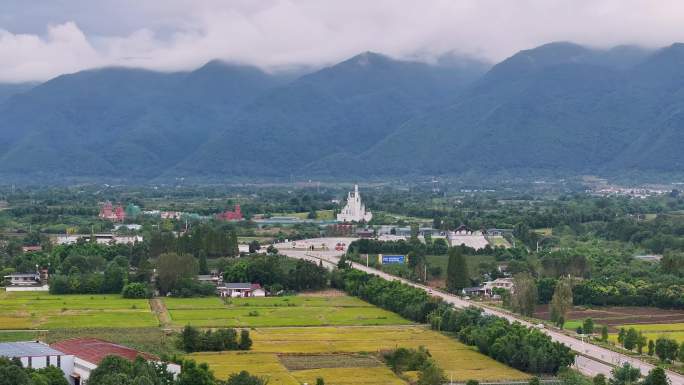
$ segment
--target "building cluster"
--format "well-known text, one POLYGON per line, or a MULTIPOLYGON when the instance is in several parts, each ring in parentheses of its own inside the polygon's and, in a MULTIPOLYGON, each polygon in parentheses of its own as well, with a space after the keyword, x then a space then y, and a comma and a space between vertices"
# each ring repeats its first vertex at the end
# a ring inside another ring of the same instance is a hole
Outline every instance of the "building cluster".
POLYGON ((659 196, 671 193, 672 190, 657 188, 637 187, 639 188, 629 187, 609 186, 607 187, 599 188, 587 191, 593 195, 605 197, 618 196, 623 196, 633 198, 643 199, 655 196, 659 196))
MULTIPOLYGON (((0 356, 21 361, 23 367, 37 369, 53 366, 61 369, 70 385, 86 385, 92 371, 97 368, 103 359, 108 356, 117 356, 133 362, 138 356, 150 361, 161 363, 159 357, 121 345, 98 339, 88 338, 78 338, 58 342, 51 345, 36 341, 0 343, 0 356)), ((165 363, 167 371, 176 377, 181 371, 180 365, 172 363, 165 363)))

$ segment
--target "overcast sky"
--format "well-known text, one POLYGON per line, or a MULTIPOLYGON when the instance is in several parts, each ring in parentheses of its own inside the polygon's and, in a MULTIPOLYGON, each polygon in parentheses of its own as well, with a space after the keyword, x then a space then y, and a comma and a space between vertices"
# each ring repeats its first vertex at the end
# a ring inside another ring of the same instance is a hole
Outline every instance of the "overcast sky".
POLYGON ((658 47, 684 40, 684 0, 318 0, 1 0, 0 5, 0 81, 11 82, 45 80, 60 74, 109 65, 123 65, 169 71, 195 68, 214 58, 256 65, 269 69, 298 65, 324 65, 370 50, 401 58, 420 58, 426 60, 450 51, 492 61, 498 61, 519 51, 553 41, 570 41, 600 47, 628 44, 658 47))

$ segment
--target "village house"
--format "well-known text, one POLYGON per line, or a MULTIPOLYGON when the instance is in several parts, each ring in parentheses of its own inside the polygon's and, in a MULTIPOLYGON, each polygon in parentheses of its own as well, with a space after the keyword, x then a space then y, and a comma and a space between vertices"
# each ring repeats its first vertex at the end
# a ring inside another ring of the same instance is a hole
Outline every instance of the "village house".
POLYGON ((225 298, 235 298, 258 297, 265 297, 266 293, 264 289, 258 284, 244 283, 225 283, 224 285, 217 288, 220 297, 225 298))
POLYGON ((47 269, 42 269, 34 273, 14 273, 3 277, 6 292, 21 291, 48 291, 49 287, 47 283, 49 274, 47 269))

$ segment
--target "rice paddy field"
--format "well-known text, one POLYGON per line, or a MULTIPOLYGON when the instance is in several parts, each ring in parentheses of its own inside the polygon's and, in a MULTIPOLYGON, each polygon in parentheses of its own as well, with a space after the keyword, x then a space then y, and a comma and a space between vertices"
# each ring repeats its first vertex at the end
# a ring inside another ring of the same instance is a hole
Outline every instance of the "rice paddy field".
POLYGON ((380 309, 356 298, 347 296, 288 296, 284 297, 248 298, 229 299, 225 302, 217 297, 196 299, 170 298, 163 299, 174 327, 182 327, 188 324, 199 327, 266 327, 346 325, 395 325, 410 324, 410 321, 403 319, 397 314, 380 309))
POLYGON ((351 359, 349 354, 376 356, 381 352, 399 347, 426 347, 448 376, 453 376, 454 380, 476 379, 482 381, 528 379, 528 375, 508 367, 445 335, 432 331, 421 325, 393 326, 327 327, 260 328, 250 331, 254 344, 251 352, 200 353, 191 355, 198 361, 207 362, 221 379, 241 369, 269 376, 270 383, 290 385, 305 382, 314 383, 317 376, 323 377, 327 383, 344 385, 353 383, 374 384, 401 384, 406 383, 383 365, 372 365, 367 361, 354 361, 360 358, 351 359), (308 368, 292 366, 290 356, 307 355, 308 368), (312 359, 311 355, 323 355, 323 360, 312 359), (339 360, 331 359, 331 355, 339 355, 339 360), (356 367, 348 367, 350 361, 355 362, 356 367))
POLYGON ((145 327, 158 326, 158 320, 150 310, 148 301, 144 299, 124 299, 119 295, 51 295, 46 293, 16 292, 8 292, 0 291, 0 330, 15 329, 46 329, 69 328, 127 327, 145 327))
MULTIPOLYGON (((630 324, 619 326, 626 329, 633 328, 643 333, 647 339, 655 341, 660 337, 665 337, 673 339, 680 343, 684 343, 684 323, 672 323, 670 324, 665 323, 661 324, 630 324)), ((614 333, 609 336, 611 341, 617 342, 617 334, 614 333)))

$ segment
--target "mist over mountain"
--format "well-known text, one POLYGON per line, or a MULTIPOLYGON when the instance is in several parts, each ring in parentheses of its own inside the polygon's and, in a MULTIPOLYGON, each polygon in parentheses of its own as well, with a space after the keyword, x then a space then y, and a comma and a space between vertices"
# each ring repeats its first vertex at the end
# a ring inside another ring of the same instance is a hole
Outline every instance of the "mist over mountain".
POLYGON ((603 51, 570 43, 552 43, 520 52, 493 66, 470 58, 448 55, 431 64, 395 59, 368 51, 332 66, 298 76, 292 73, 266 73, 258 68, 213 61, 192 72, 162 73, 136 69, 107 68, 60 76, 45 83, 14 91, 0 84, 0 174, 7 178, 39 177, 46 181, 63 178, 155 180, 185 177, 223 182, 233 178, 280 178, 292 175, 328 177, 388 177, 410 175, 457 175, 463 173, 537 173, 613 175, 633 171, 679 174, 684 166, 684 156, 679 149, 684 142, 684 44, 676 44, 654 51, 626 45, 603 51))

